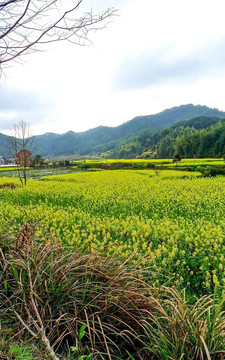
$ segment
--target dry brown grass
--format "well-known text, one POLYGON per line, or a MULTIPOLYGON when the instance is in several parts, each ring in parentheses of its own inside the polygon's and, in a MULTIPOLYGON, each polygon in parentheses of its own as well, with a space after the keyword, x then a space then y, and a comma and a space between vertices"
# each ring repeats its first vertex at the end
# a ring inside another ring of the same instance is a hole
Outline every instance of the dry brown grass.
POLYGON ((182 359, 195 360, 225 359, 225 331, 224 296, 219 301, 213 296, 204 296, 192 303, 189 299, 186 298, 185 291, 179 292, 176 287, 172 288, 166 287, 162 287, 156 291, 154 296, 159 299, 162 315, 157 315, 154 322, 145 321, 146 333, 149 338, 149 343, 145 347, 154 353, 156 360, 160 358, 174 360, 182 359))
MULTIPOLYGON (((149 294, 150 287, 140 279, 140 270, 134 268, 130 269, 126 263, 120 264, 109 258, 90 253, 83 255, 78 252, 67 252, 61 247, 55 244, 43 245, 31 240, 22 243, 23 246, 14 248, 7 247, 1 251, 1 285, 6 282, 1 291, 1 302, 2 312, 9 317, 17 317, 19 325, 17 332, 21 327, 33 337, 40 338, 50 354, 50 349, 54 349, 54 352, 60 351, 67 344, 71 346, 77 346, 79 341, 79 330, 83 324, 87 325, 86 333, 82 341, 82 347, 87 351, 94 353, 95 358, 112 359, 116 356, 125 356, 127 350, 133 353, 135 348, 137 353, 142 344, 137 340, 142 332, 142 319, 152 317, 152 310, 159 305, 149 294)), ((50 357, 54 358, 53 352, 50 357)))
POLYGON ((224 337, 225 333, 224 298, 219 302, 207 295, 192 303, 185 297, 185 290, 181 293, 175 288, 161 287, 157 289, 150 286, 144 279, 140 269, 129 265, 129 259, 122 263, 105 256, 94 253, 82 254, 78 251, 66 249, 50 241, 44 245, 35 237, 35 233, 28 232, 22 241, 18 241, 18 235, 14 242, 7 240, 0 249, 0 314, 4 324, 14 324, 13 338, 23 339, 29 337, 41 342, 50 359, 59 359, 65 351, 69 352, 72 346, 78 348, 80 354, 93 353, 93 359, 121 359, 150 360, 161 359, 176 360, 180 359, 187 360, 223 359, 225 347, 224 337), (84 324, 86 328, 81 340, 80 332, 84 324))

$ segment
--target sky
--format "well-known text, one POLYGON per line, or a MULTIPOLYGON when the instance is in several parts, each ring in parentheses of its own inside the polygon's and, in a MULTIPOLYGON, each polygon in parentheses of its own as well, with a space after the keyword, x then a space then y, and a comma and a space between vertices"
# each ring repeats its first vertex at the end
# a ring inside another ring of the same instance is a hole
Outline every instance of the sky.
POLYGON ((42 48, 43 51, 24 56, 21 63, 13 62, 0 78, 0 133, 7 133, 21 120, 29 123, 34 135, 50 132, 63 133, 70 131, 81 132, 101 125, 108 126, 117 126, 137 116, 154 114, 172 107, 190 103, 204 105, 225 111, 225 35, 224 18, 225 4, 224 0, 83 0, 76 17, 80 17, 83 13, 92 9, 95 14, 112 7, 119 9, 106 28, 90 34, 91 43, 84 47, 68 43, 55 43, 42 48))

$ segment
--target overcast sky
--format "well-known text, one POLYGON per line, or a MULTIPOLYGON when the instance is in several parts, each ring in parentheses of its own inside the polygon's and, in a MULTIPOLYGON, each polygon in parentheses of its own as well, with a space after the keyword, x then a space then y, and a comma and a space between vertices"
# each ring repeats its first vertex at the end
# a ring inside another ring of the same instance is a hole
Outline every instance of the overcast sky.
POLYGON ((16 123, 21 120, 30 123, 33 134, 41 134, 47 132, 65 133, 70 130, 77 132, 84 131, 101 125, 116 126, 131 119, 136 116, 153 114, 174 106, 191 103, 205 105, 225 111, 225 29, 224 22, 225 4, 224 0, 84 0, 76 16, 92 8, 95 13, 111 7, 118 8, 118 16, 114 17, 108 27, 91 35, 92 45, 81 47, 64 43, 56 43, 52 46, 47 46, 44 51, 24 57, 23 64, 14 63, 0 79, 0 132, 6 133, 16 123))

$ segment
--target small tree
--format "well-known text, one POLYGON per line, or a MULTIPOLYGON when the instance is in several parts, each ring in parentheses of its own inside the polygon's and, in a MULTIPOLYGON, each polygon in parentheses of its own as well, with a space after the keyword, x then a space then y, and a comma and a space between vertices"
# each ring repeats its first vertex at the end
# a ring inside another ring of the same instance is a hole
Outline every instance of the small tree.
POLYGON ((44 160, 42 156, 38 154, 38 155, 35 156, 32 160, 32 166, 43 166, 44 162, 44 160))
POLYGON ((27 184, 27 167, 31 165, 31 161, 30 156, 34 146, 34 139, 31 135, 30 128, 29 124, 21 120, 18 124, 13 127, 12 131, 12 135, 7 138, 7 145, 8 151, 11 156, 15 158, 15 162, 17 167, 18 175, 22 185, 23 186, 27 184))
POLYGON ((180 154, 178 153, 177 153, 174 155, 173 162, 176 163, 176 166, 178 162, 181 161, 182 158, 180 154))

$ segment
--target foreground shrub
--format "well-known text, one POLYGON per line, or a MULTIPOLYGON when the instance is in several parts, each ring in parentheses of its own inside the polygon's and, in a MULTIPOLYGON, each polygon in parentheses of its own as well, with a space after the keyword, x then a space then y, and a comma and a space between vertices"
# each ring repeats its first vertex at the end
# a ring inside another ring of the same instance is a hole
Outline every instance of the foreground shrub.
POLYGON ((10 323, 15 323, 15 316, 20 326, 14 331, 19 331, 21 327, 33 337, 42 341, 50 358, 57 359, 55 352, 62 353, 66 346, 78 348, 80 353, 93 353, 93 359, 123 359, 128 358, 127 351, 133 354, 139 358, 139 352, 142 346, 137 340, 142 332, 142 320, 151 316, 151 314, 158 305, 156 301, 148 295, 148 286, 139 277, 139 272, 136 268, 131 270, 125 263, 119 265, 114 261, 107 257, 91 254, 83 255, 78 252, 67 253, 62 247, 54 244, 42 245, 27 238, 20 242, 20 246, 14 248, 8 245, 2 248, 1 252, 0 275, 0 292, 1 312, 5 321, 10 318, 10 323), (80 332, 84 325, 86 327, 84 335, 81 340, 80 332))
POLYGON ((94 253, 82 254, 78 251, 71 251, 49 241, 43 245, 30 231, 30 226, 26 225, 18 235, 15 243, 4 235, 0 252, 0 314, 2 321, 1 326, 13 330, 12 339, 25 340, 28 336, 40 343, 47 354, 47 358, 57 360, 66 353, 75 359, 144 360, 172 359, 195 360, 213 360, 222 359, 225 352, 225 331, 224 298, 219 302, 209 296, 204 296, 193 303, 185 297, 185 292, 181 293, 175 288, 160 287, 154 288, 148 285, 138 267, 131 267, 129 259, 122 263, 105 256, 94 253))
POLYGON ((155 355, 154 359, 176 360, 180 359, 197 360, 224 359, 225 349, 225 332, 224 297, 218 302, 211 296, 204 296, 199 299, 193 304, 186 299, 185 290, 180 294, 176 288, 161 287, 155 294, 156 299, 158 297, 161 308, 161 316, 157 315, 151 323, 145 321, 146 334, 149 338, 148 343, 145 344, 147 349, 155 355))

